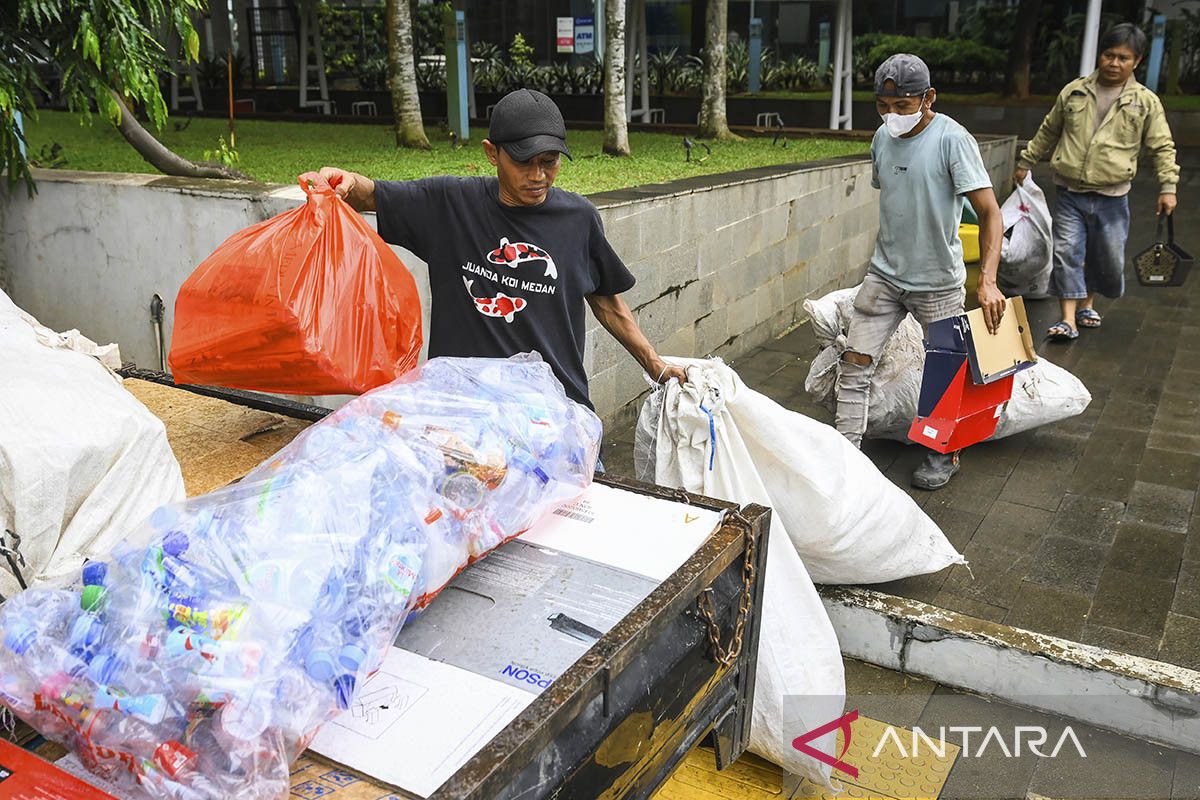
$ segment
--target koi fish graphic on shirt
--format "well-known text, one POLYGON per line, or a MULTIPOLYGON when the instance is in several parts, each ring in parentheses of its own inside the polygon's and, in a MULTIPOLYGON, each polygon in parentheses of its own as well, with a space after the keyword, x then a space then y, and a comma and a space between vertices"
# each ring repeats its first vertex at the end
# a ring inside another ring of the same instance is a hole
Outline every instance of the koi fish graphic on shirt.
POLYGON ((549 277, 557 281, 557 269, 555 263, 549 254, 541 248, 530 243, 520 242, 511 243, 506 237, 501 239, 499 247, 489 253, 486 259, 491 263, 516 268, 522 264, 533 261, 544 261, 545 265, 544 277, 549 277))
POLYGON ((511 324, 516 313, 524 309, 528 304, 524 298, 518 297, 510 297, 501 292, 495 297, 475 297, 472 290, 473 281, 464 277, 463 281, 468 292, 474 300, 477 310, 482 314, 489 317, 499 317, 511 324))

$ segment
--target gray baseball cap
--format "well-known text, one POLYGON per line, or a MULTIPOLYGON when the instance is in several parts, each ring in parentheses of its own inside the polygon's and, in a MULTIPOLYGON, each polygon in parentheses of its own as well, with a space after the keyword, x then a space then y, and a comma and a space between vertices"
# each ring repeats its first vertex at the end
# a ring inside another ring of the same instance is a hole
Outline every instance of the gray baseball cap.
POLYGON ((875 95, 880 96, 889 96, 906 97, 923 95, 931 86, 930 74, 927 66, 923 60, 912 54, 901 53, 893 55, 884 61, 877 69, 875 75, 875 95), (895 91, 885 90, 885 84, 890 79, 895 85, 895 91))

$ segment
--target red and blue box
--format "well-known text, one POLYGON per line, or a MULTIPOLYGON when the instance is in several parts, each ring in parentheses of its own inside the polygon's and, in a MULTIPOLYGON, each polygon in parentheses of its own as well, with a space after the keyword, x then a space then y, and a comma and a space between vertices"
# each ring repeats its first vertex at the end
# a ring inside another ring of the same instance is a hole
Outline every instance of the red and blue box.
POLYGON ((928 327, 925 364, 918 403, 918 414, 909 431, 910 440, 942 453, 949 453, 986 439, 994 433, 1000 416, 1012 393, 1013 375, 1035 363, 1037 359, 1022 297, 1009 298, 998 332, 989 334, 980 309, 933 323, 928 327))

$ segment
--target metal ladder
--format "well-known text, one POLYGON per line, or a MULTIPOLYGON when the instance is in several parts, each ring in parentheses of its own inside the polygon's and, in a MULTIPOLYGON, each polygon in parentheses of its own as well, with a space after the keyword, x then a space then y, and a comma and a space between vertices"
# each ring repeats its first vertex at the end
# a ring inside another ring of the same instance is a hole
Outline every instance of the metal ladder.
POLYGON ((309 0, 302 0, 298 4, 299 28, 299 105, 300 109, 311 108, 319 108, 322 114, 328 115, 334 113, 334 103, 329 99, 319 18, 317 14, 317 4, 309 0), (312 87, 311 74, 315 72, 319 97, 310 97, 312 87), (310 50, 315 51, 315 63, 310 63, 310 50))

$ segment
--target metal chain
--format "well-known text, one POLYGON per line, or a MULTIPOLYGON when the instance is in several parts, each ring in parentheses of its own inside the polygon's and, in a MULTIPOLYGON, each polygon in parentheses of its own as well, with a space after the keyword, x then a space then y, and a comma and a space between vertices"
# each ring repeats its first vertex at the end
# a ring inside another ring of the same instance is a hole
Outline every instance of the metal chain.
POLYGON ((21 567, 28 567, 24 556, 20 549, 21 538, 16 532, 3 528, 3 533, 0 537, 0 555, 5 558, 13 575, 22 589, 28 588, 22 575, 21 567), (11 539, 12 545, 8 545, 11 539))
POLYGON ((757 539, 749 522, 738 512, 732 512, 730 516, 744 525, 746 529, 746 545, 743 567, 743 586, 732 637, 728 648, 723 647, 720 640, 720 630, 716 622, 711 587, 705 589, 697 599, 700 615, 707 628, 707 634, 714 658, 722 667, 729 667, 737 660, 742 650, 745 625, 749 617, 753 598, 752 592, 755 583, 756 567, 755 554, 757 539))

